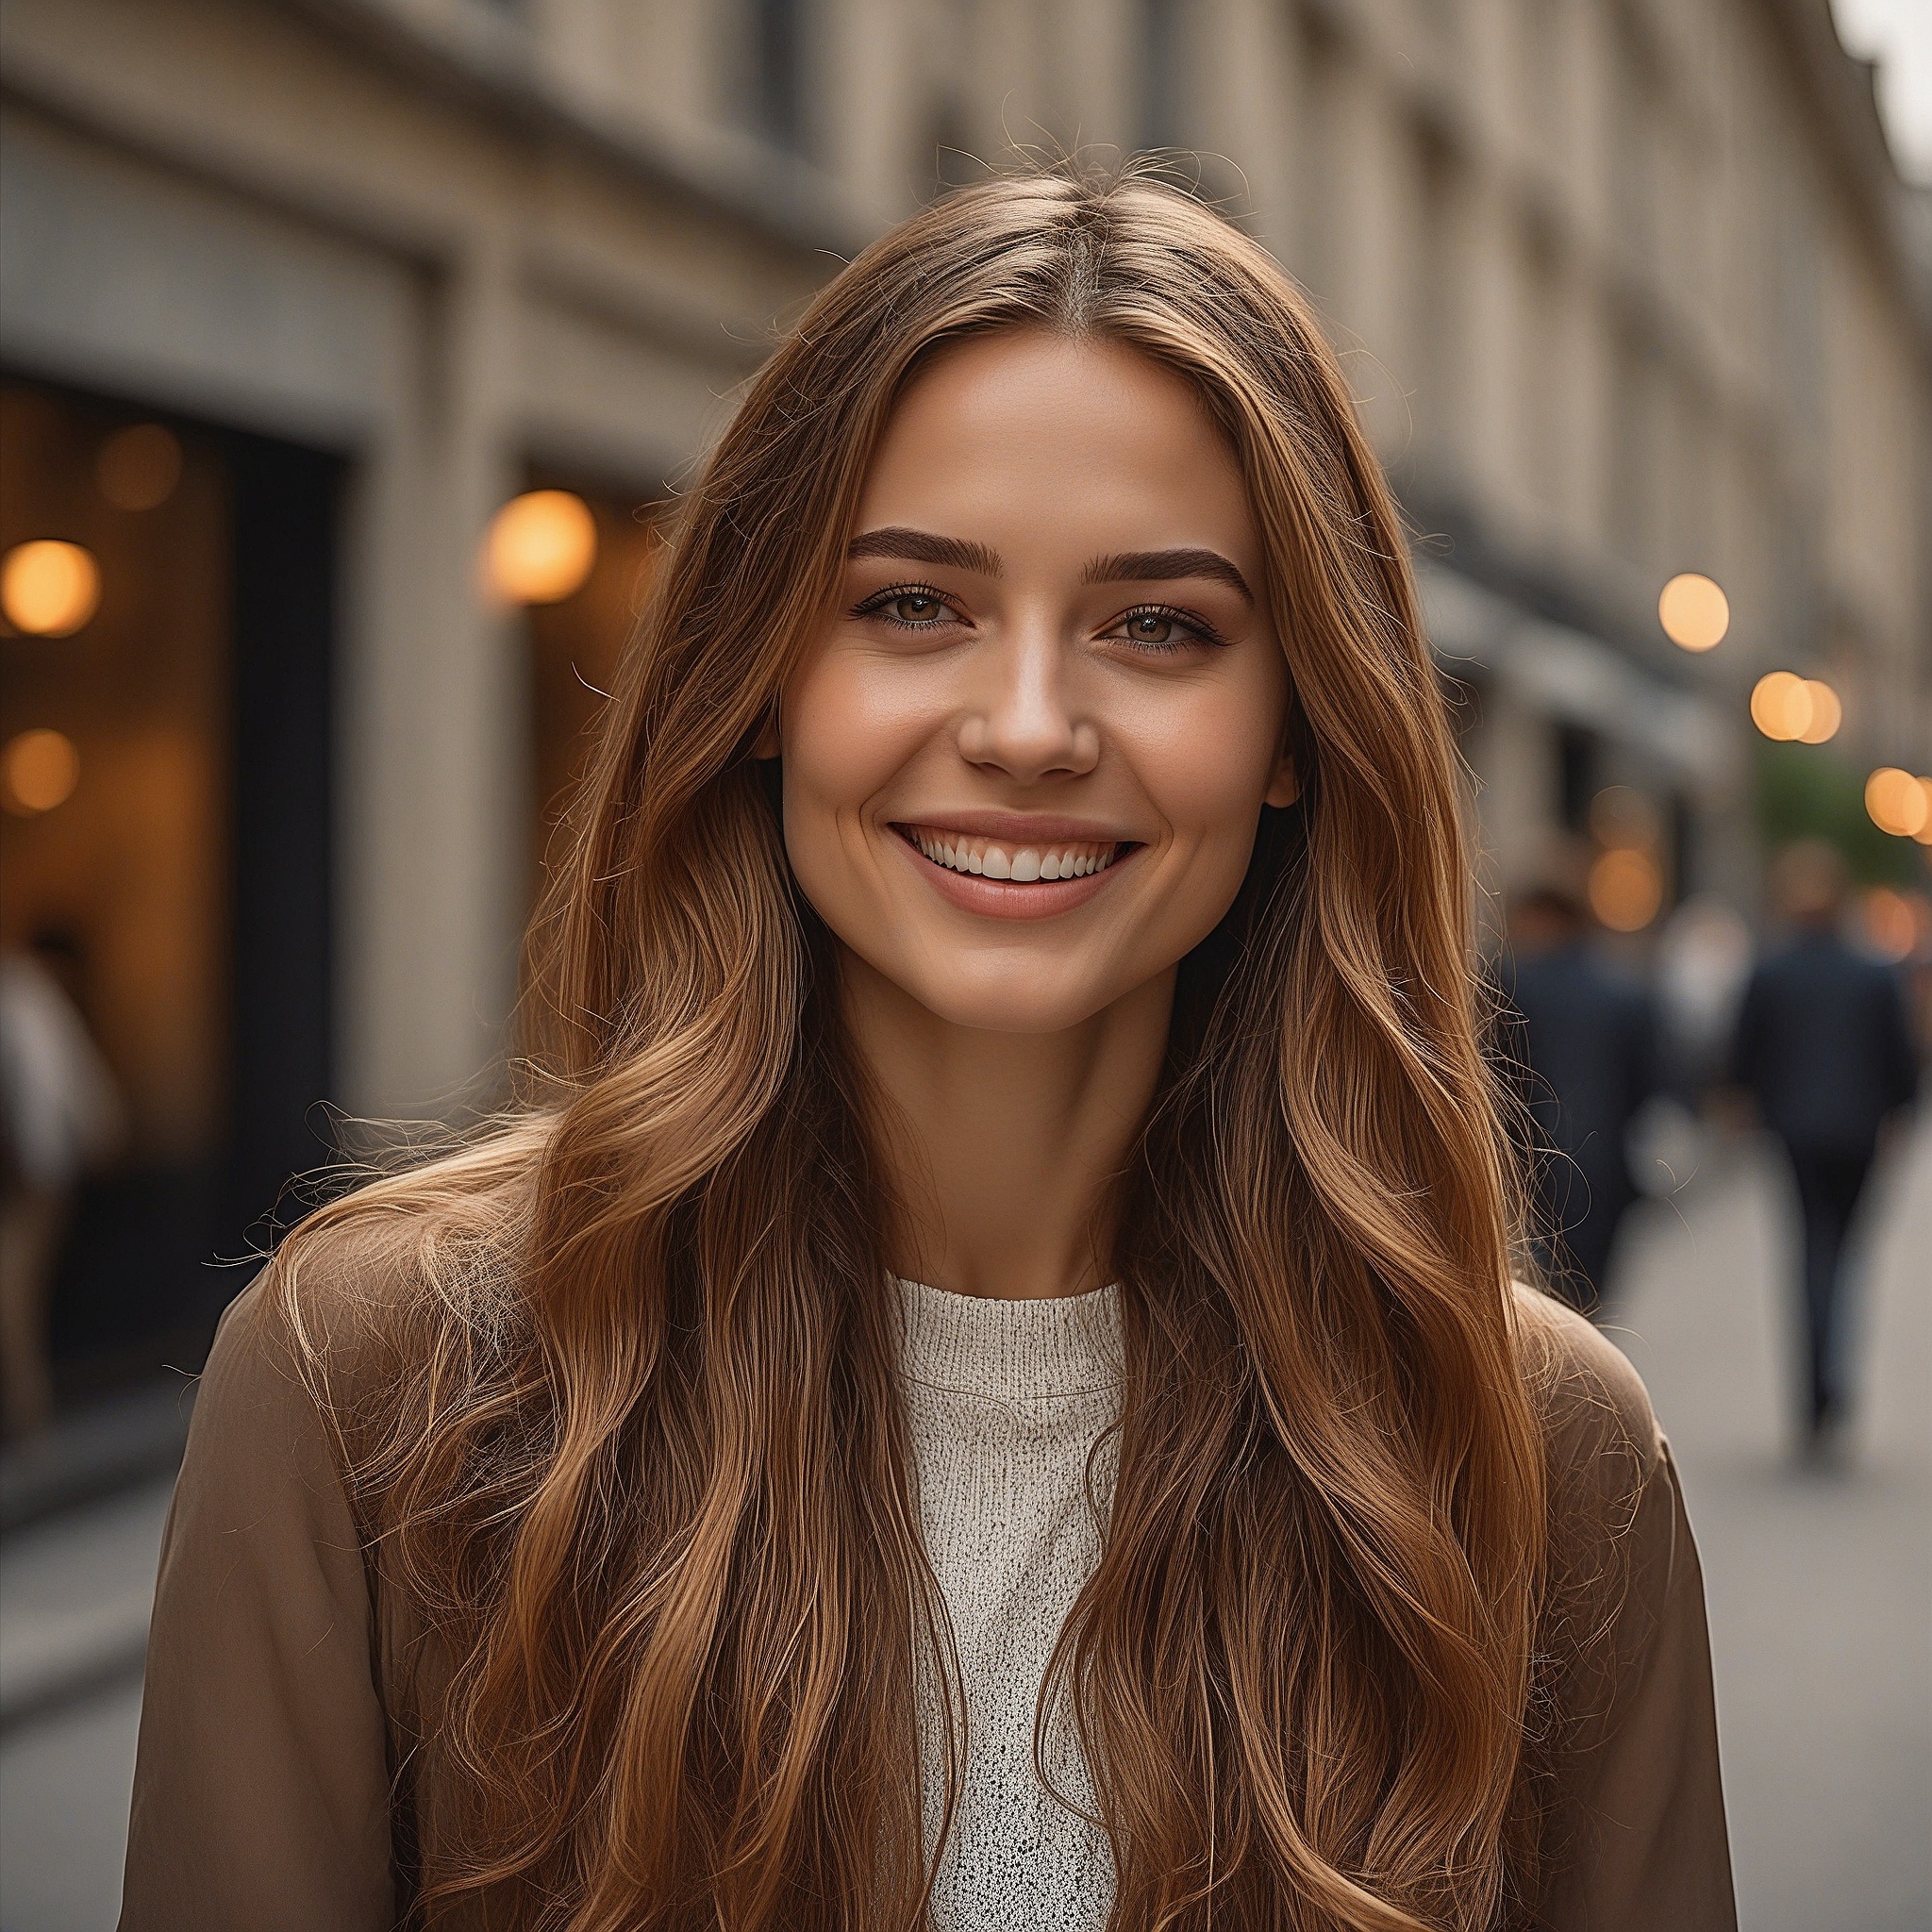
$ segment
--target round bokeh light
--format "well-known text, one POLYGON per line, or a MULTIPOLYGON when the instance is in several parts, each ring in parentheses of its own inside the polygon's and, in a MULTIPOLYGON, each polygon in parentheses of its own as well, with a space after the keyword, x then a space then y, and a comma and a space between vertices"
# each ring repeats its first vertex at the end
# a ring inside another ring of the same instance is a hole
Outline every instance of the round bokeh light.
POLYGON ((37 816, 62 805, 74 792, 79 777, 79 757, 72 741, 57 730, 37 727, 18 734, 0 750, 0 800, 18 816, 37 816))
POLYGON ((506 602, 527 605, 557 603, 573 594, 588 577, 596 558, 597 536, 593 514, 580 497, 562 490, 542 490, 525 492, 503 506, 492 520, 485 542, 485 576, 491 592, 506 602))
POLYGON ((0 608, 15 629, 32 636, 61 638, 78 631, 92 619, 99 606, 101 591, 100 569, 92 554, 79 544, 58 540, 35 540, 12 547, 0 564, 0 608))
POLYGON ((1659 595, 1658 619, 1667 636, 1683 650, 1700 653, 1713 648, 1724 638, 1730 624, 1729 603, 1722 588, 1711 577, 1696 573, 1682 573, 1670 579, 1659 595))

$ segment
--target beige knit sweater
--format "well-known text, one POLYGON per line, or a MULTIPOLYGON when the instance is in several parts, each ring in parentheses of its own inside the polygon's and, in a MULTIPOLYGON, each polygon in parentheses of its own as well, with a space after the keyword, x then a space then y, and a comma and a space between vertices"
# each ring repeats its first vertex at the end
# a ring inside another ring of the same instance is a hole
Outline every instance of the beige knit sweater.
MULTIPOLYGON (((1089 1457, 1120 1407, 1119 1306, 1115 1289, 1046 1302, 989 1300, 903 1284, 908 1406, 925 1542, 954 1626, 965 1707, 964 1774, 932 1904, 934 1932, 1098 1932, 1108 1916, 1114 1878, 1105 1834, 1042 1785, 1033 1759, 1036 1709, 1045 1666, 1073 1602, 1098 1560, 1114 1470, 1106 1448, 1093 1460, 1094 1495, 1089 1499, 1089 1457)), ((1061 1709, 1047 1723, 1046 1756, 1055 1788, 1091 1815, 1093 1798, 1079 1746, 1061 1709)), ((943 1714, 937 1683, 922 1690, 929 1834, 936 1835, 944 1790, 943 1714)))

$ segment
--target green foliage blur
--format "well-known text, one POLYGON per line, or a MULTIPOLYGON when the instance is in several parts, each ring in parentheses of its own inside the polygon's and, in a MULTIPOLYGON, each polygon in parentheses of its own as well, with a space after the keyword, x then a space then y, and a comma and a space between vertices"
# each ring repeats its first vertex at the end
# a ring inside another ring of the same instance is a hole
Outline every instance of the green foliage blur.
POLYGON ((1866 812, 1863 794, 1866 774, 1827 747, 1766 741, 1757 745, 1756 771, 1758 821, 1766 842, 1774 848, 1807 837, 1825 840, 1839 850, 1859 884, 1902 886, 1924 883, 1926 848, 1882 832, 1866 812))

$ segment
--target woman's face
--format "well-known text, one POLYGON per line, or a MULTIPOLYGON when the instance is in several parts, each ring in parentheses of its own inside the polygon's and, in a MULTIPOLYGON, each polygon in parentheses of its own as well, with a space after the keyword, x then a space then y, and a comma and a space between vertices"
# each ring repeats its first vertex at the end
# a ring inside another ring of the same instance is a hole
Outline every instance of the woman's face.
POLYGON ((785 838, 799 884, 842 944, 942 1020, 974 1027, 1041 1034, 1075 1025, 1170 971, 1223 917, 1243 879, 1263 803, 1289 803, 1295 782, 1282 747, 1289 679, 1264 593, 1263 555, 1236 457, 1186 381, 1129 348, 1027 331, 979 338, 943 353, 908 389, 890 423, 863 489, 839 601, 780 704, 785 838))

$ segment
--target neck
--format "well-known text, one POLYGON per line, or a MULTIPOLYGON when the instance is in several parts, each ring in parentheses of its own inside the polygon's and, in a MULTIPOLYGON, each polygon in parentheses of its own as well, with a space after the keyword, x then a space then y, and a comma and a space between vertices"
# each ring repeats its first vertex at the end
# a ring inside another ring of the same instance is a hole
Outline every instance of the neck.
POLYGON ((1022 1035, 960 1026, 941 1019, 849 951, 841 958, 841 1001, 848 1036, 879 1097, 878 1154, 897 1208, 891 1261, 900 1274, 957 1292, 1000 1299, 1053 1299, 1102 1287, 1110 1279, 1111 1189, 1152 1105, 1164 1058, 1174 988, 1171 971, 1064 1033, 1022 1035))

